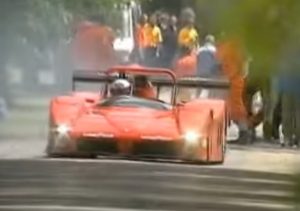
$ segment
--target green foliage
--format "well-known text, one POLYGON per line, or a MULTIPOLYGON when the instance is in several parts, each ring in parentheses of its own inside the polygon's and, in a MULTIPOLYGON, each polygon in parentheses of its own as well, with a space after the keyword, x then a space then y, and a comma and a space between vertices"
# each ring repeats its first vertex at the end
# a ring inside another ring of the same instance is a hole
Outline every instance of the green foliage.
MULTIPOLYGON (((2 28, 2 32, 0 42, 1 49, 5 49, 5 56, 7 61, 12 57, 16 57, 16 54, 22 57, 22 53, 27 54, 34 51, 39 52, 36 54, 46 54, 60 45, 72 36, 73 21, 80 20, 81 18, 85 18, 89 15, 99 14, 103 13, 105 17, 110 13, 115 3, 120 3, 124 0, 20 0, 0 0, 0 25, 2 28)), ((28 56, 25 58, 29 59, 28 56)))
POLYGON ((150 13, 154 12, 158 10, 165 10, 172 13, 179 14, 181 7, 183 7, 183 5, 182 0, 166 0, 162 1, 152 0, 144 0, 142 3, 144 9, 146 13, 150 13))
POLYGON ((71 11, 73 15, 78 16, 85 17, 90 15, 102 13, 102 14, 105 13, 107 14, 114 5, 114 4, 123 2, 123 0, 113 0, 115 1, 107 0, 63 0, 64 4, 66 10, 71 11))
POLYGON ((233 5, 231 9, 224 13, 219 22, 222 27, 229 33, 239 35, 243 40, 249 51, 254 56, 255 68, 253 74, 260 77, 264 76, 267 77, 277 69, 278 62, 283 59, 285 50, 290 46, 299 46, 299 39, 296 39, 299 35, 300 16, 298 14, 300 7, 300 2, 296 0, 266 0, 262 1, 258 0, 244 0, 242 1, 235 1, 236 4, 233 5))
POLYGON ((55 58, 62 51, 66 51, 67 44, 73 34, 74 23, 91 15, 102 13, 106 16, 109 14, 113 14, 111 8, 113 8, 115 3, 120 3, 124 0, 0 0, 0 25, 1 29, 0 44, 0 96, 9 96, 5 70, 7 65, 12 63, 18 66, 25 72, 26 82, 29 84, 34 83, 36 72, 39 68, 53 68, 55 64, 55 58))

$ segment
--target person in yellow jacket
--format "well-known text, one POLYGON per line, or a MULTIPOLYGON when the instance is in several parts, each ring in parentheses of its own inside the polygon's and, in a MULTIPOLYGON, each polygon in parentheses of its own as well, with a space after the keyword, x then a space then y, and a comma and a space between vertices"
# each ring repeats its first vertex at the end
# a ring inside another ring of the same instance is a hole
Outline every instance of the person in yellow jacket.
MULTIPOLYGON (((180 21, 182 25, 181 29, 179 31, 177 40, 178 44, 178 49, 175 57, 173 63, 173 67, 179 75, 186 75, 185 71, 182 67, 178 68, 178 63, 182 63, 182 61, 184 61, 188 60, 190 65, 191 64, 195 62, 191 62, 195 57, 190 55, 195 55, 197 51, 199 39, 199 35, 195 27, 194 28, 195 19, 195 15, 194 11, 190 8, 186 8, 182 10, 180 17, 180 21)), ((192 64, 193 68, 193 69, 190 70, 188 74, 192 72, 196 73, 196 66, 192 64)))
POLYGON ((198 46, 198 44, 199 36, 197 30, 192 26, 194 25, 188 25, 186 26, 180 30, 178 37, 178 46, 181 48, 188 48, 192 50, 196 50, 198 46))
MULTIPOLYGON (((190 8, 186 8, 181 11, 180 20, 182 27, 179 31, 177 40, 178 44, 178 51, 173 64, 173 69, 177 77, 190 77, 196 75, 197 63, 197 56, 196 54, 199 40, 199 36, 197 31, 194 25, 195 23, 195 15, 194 11, 190 8)), ((178 95, 178 101, 188 101, 192 99, 193 94, 192 90, 188 89, 180 89, 178 95)))
POLYGON ((183 10, 181 14, 181 21, 183 25, 183 26, 179 32, 178 37, 178 47, 182 49, 187 48, 191 50, 196 50, 199 45, 199 35, 194 25, 195 23, 195 14, 193 10, 189 8, 187 8, 183 10))
POLYGON ((157 65, 159 54, 160 47, 163 40, 162 39, 162 34, 160 29, 157 24, 157 19, 156 15, 152 15, 150 18, 149 23, 145 25, 143 30, 144 36, 144 56, 145 58, 144 65, 153 67, 157 65))

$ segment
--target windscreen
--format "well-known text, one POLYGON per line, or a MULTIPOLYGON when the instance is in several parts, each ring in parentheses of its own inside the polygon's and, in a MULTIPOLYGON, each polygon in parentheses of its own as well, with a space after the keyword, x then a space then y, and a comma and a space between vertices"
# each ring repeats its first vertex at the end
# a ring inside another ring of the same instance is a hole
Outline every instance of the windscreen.
POLYGON ((173 107, 163 102, 158 101, 149 99, 140 98, 132 96, 117 96, 119 97, 114 97, 106 99, 101 102, 100 102, 99 106, 104 107, 123 107, 142 108, 148 108, 156 110, 169 110, 173 107))

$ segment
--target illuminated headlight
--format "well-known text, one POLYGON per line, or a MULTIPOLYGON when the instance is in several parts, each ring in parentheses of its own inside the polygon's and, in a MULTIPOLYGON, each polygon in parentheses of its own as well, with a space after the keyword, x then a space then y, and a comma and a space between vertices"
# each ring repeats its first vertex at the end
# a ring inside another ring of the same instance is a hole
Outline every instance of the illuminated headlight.
POLYGON ((71 130, 71 128, 69 125, 65 124, 60 124, 53 128, 54 135, 53 133, 54 146, 56 150, 64 150, 70 148, 71 138, 69 134, 71 130))
POLYGON ((184 139, 188 145, 197 145, 199 142, 200 137, 201 139, 201 135, 193 131, 189 131, 185 133, 184 138, 184 139))
POLYGON ((67 135, 70 131, 71 129, 68 125, 64 124, 60 124, 62 125, 58 125, 56 129, 56 132, 60 135, 67 135))

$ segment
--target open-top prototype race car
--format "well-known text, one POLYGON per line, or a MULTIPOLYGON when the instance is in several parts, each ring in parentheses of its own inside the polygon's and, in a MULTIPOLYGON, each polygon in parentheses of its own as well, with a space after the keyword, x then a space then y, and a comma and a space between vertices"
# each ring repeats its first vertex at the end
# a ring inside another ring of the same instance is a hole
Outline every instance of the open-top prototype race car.
POLYGON ((226 149, 226 135, 228 119, 226 103, 226 93, 229 85, 227 81, 220 79, 187 78, 183 79, 176 79, 175 75, 170 70, 125 66, 111 68, 107 73, 87 72, 75 72, 73 79, 73 91, 71 95, 55 97, 51 101, 49 115, 49 132, 47 152, 50 157, 57 156, 83 156, 114 155, 161 158, 204 163, 223 163, 226 149), (146 75, 156 89, 157 97, 153 99, 137 97, 133 94, 111 98, 109 91, 109 87, 112 82, 120 77, 128 79, 132 84, 132 89, 136 88, 133 76, 146 75), (78 83, 95 83, 99 90, 95 92, 80 92, 75 90, 78 83), (185 102, 179 102, 180 98, 184 98, 185 102))

